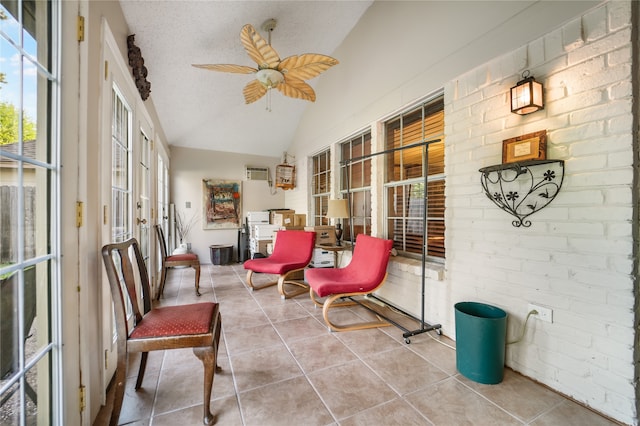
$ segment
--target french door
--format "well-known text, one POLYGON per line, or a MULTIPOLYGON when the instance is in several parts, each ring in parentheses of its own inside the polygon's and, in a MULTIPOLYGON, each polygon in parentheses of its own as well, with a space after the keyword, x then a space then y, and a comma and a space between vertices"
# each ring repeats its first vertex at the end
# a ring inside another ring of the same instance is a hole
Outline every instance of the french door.
MULTIPOLYGON (((104 50, 105 78, 101 92, 102 98, 102 121, 101 134, 102 166, 101 180, 103 213, 102 244, 121 242, 133 237, 138 240, 148 271, 152 271, 151 263, 152 243, 151 233, 152 211, 152 202, 153 145, 151 120, 147 117, 124 60, 119 55, 119 50, 111 32, 105 22, 104 32, 104 50)), ((102 399, 104 404, 106 396, 106 388, 115 371, 117 355, 116 349, 116 335, 110 290, 106 276, 103 270, 101 292, 101 338, 104 361, 102 379, 102 399)))

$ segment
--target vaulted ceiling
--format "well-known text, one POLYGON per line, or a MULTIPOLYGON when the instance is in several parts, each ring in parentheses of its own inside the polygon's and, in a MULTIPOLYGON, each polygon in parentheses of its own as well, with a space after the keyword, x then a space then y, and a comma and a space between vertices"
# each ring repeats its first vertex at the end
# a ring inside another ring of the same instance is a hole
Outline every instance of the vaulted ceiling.
MULTIPOLYGON (((302 115, 310 103, 304 100, 289 98, 274 90, 271 98, 271 111, 267 110, 267 97, 247 105, 242 94, 244 86, 254 79, 254 75, 222 73, 195 68, 191 64, 235 64, 255 67, 240 41, 240 30, 246 24, 252 24, 266 40, 269 36, 261 28, 266 20, 277 19, 277 27, 271 32, 271 44, 282 59, 291 55, 306 53, 318 53, 331 56, 370 5, 372 1, 230 1, 188 0, 178 1, 137 0, 120 0, 121 6, 126 20, 144 59, 144 64, 148 71, 147 79, 151 84, 150 98, 156 109, 168 143, 173 146, 272 156, 280 156, 290 143, 302 115)), ((307 82, 314 88, 323 74, 307 82)), ((316 92, 318 99, 324 95, 316 92)))

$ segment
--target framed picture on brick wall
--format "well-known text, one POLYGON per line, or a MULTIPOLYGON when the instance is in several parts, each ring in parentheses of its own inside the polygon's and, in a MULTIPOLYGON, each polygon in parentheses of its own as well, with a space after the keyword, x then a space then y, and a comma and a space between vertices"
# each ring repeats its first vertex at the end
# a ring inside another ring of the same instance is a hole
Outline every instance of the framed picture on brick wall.
POLYGON ((546 130, 544 130, 508 139, 503 141, 503 148, 502 163, 509 163, 530 160, 541 160, 546 159, 546 130))

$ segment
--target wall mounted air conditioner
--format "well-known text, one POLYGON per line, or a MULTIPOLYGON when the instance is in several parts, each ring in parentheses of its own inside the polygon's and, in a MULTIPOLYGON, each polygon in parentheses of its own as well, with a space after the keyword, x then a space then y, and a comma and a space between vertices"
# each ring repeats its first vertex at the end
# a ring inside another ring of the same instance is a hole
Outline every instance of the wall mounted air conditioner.
POLYGON ((269 180, 269 168, 263 167, 255 167, 245 166, 245 174, 246 180, 262 180, 264 181, 269 180))

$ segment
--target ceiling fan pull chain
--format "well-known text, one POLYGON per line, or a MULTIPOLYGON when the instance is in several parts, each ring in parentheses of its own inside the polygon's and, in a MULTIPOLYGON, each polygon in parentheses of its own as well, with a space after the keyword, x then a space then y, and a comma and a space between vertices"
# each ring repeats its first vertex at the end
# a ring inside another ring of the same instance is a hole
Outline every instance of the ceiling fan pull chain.
POLYGON ((266 109, 268 112, 271 112, 271 87, 268 87, 266 95, 266 100, 267 104, 266 109))

